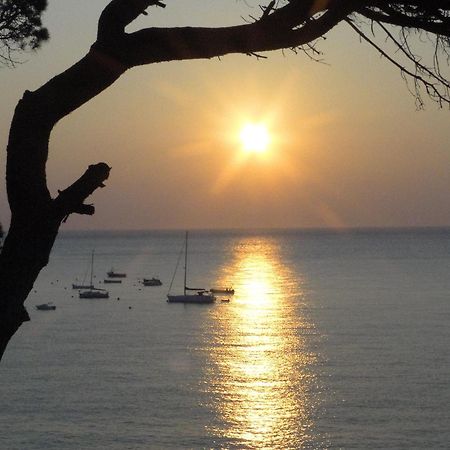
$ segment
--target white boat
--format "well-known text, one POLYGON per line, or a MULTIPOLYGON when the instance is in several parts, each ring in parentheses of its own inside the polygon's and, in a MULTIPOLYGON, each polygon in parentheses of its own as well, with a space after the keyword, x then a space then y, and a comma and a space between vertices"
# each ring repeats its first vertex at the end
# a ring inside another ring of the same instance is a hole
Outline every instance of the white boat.
POLYGON ((207 290, 202 288, 191 288, 187 287, 187 278, 188 256, 188 233, 187 231, 185 236, 184 263, 184 287, 183 294, 173 295, 169 293, 173 284, 179 263, 179 260, 178 260, 171 283, 169 288, 169 292, 167 296, 167 302, 172 303, 184 303, 207 304, 213 303, 216 299, 214 295, 207 290))
POLYGON ((88 290, 79 290, 79 299, 100 299, 109 298, 109 292, 103 289, 94 287, 93 282, 94 259, 94 249, 91 255, 91 259, 90 282, 88 290))

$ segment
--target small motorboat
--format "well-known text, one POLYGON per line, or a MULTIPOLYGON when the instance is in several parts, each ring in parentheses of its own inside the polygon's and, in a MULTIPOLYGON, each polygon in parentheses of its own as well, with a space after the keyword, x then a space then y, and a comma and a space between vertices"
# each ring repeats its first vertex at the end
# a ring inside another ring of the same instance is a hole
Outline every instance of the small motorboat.
POLYGON ((113 268, 111 268, 111 270, 107 272, 107 276, 110 278, 126 278, 126 273, 115 272, 113 268))
POLYGON ((210 291, 211 293, 216 294, 230 295, 234 295, 235 292, 233 288, 231 287, 226 287, 222 288, 211 288, 210 291))
POLYGON ((151 278, 149 279, 145 278, 142 280, 142 284, 145 286, 161 286, 162 284, 162 282, 157 278, 151 278))
POLYGON ((56 308, 56 306, 51 303, 53 302, 49 302, 47 303, 36 305, 35 306, 37 310, 47 311, 50 310, 55 310, 56 308))
POLYGON ((104 279, 104 283, 108 284, 112 284, 113 283, 118 284, 122 283, 122 280, 120 279, 104 279))
POLYGON ((109 297, 109 292, 105 290, 98 288, 93 288, 95 289, 83 291, 79 291, 79 298, 82 299, 108 299, 109 297))

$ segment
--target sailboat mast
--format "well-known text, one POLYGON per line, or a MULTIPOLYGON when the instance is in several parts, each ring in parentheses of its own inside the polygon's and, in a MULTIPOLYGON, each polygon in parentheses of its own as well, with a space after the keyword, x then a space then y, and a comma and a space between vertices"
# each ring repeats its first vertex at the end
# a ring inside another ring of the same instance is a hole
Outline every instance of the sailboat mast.
POLYGON ((90 286, 93 286, 93 272, 94 256, 94 250, 92 250, 91 259, 91 264, 90 281, 90 286))
POLYGON ((187 277, 187 262, 188 244, 188 231, 186 231, 185 238, 185 253, 184 278, 184 295, 186 295, 187 277))

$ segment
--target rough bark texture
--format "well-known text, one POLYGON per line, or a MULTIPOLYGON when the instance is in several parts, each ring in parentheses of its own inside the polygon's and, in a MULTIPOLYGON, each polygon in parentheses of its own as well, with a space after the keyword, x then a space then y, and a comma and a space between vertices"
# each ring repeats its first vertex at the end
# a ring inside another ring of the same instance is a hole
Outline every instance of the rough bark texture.
POLYGON ((443 29, 448 37, 448 27, 443 26, 442 16, 450 9, 449 0, 433 0, 440 15, 427 22, 411 13, 408 8, 421 10, 423 1, 417 0, 393 2, 355 0, 291 0, 280 4, 272 0, 262 11, 261 17, 252 24, 217 29, 199 28, 146 29, 129 34, 125 33, 124 28, 151 5, 164 6, 159 0, 112 0, 100 17, 97 39, 86 56, 73 66, 32 93, 27 91, 17 106, 11 127, 7 152, 7 189, 11 212, 11 222, 0 258, 0 359, 12 336, 29 317, 24 307, 24 303, 41 269, 48 263, 49 255, 61 224, 71 213, 94 214, 94 207, 83 203, 109 176, 108 164, 100 163, 90 166, 80 179, 53 199, 48 190, 46 180, 46 165, 51 131, 58 121, 107 88, 128 69, 134 66, 172 60, 207 58, 233 53, 254 53, 283 48, 297 48, 322 36, 340 22, 350 20, 352 13, 364 14, 372 20, 415 27, 443 29))

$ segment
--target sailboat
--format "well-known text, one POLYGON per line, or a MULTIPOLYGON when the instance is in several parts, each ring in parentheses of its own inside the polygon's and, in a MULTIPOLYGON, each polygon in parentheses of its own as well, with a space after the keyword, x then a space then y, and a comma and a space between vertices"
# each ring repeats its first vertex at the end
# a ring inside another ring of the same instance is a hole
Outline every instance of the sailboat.
POLYGON ((73 283, 72 284, 72 289, 80 290, 81 289, 94 289, 94 287, 92 283, 92 279, 93 259, 93 255, 94 251, 92 251, 91 260, 91 280, 90 284, 86 284, 84 283, 86 276, 87 269, 83 277, 83 280, 81 284, 73 283))
POLYGON ((94 257, 94 249, 91 255, 91 261, 90 282, 89 287, 85 290, 79 291, 79 299, 98 299, 109 298, 109 292, 103 289, 99 288, 95 288, 93 284, 93 277, 94 257))
POLYGON ((169 292, 167 296, 167 302, 172 303, 185 303, 206 304, 213 303, 216 299, 214 295, 207 290, 202 288, 191 288, 187 287, 187 278, 188 256, 188 233, 186 230, 185 240, 184 259, 184 287, 183 294, 175 295, 171 295, 170 292, 177 270, 178 266, 178 261, 177 263, 171 283, 169 288, 169 292), (195 291, 195 293, 191 292, 195 291))

